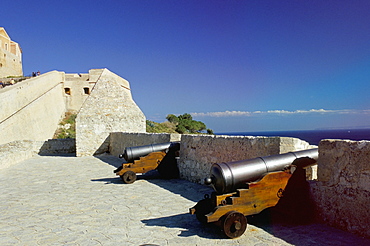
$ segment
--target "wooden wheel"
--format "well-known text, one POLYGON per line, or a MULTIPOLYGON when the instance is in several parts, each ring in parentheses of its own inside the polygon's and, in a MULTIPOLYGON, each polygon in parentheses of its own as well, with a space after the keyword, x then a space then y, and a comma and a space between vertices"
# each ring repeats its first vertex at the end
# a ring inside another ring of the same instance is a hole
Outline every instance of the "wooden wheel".
POLYGON ((245 231, 247 227, 247 220, 245 216, 241 213, 234 211, 230 211, 232 212, 229 212, 223 216, 221 226, 226 236, 230 238, 235 238, 241 236, 245 231))
POLYGON ((126 172, 121 176, 121 180, 122 179, 124 183, 129 184, 130 184, 136 181, 136 173, 132 171, 128 171, 126 172))

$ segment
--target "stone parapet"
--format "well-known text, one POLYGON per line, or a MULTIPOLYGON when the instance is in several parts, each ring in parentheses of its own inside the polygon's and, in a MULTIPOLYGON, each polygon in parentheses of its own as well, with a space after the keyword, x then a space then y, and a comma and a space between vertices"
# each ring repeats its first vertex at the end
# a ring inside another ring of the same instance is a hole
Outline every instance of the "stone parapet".
POLYGON ((39 152, 39 150, 43 144, 44 143, 40 141, 36 141, 24 140, 23 141, 17 140, 19 141, 8 142, 10 143, 0 145, 0 169, 6 168, 18 162, 29 159, 35 155, 39 152))
POLYGON ((54 155, 69 154, 76 153, 76 140, 67 138, 68 139, 50 139, 47 141, 45 141, 39 150, 39 155, 54 155))
POLYGON ((307 142, 295 138, 279 137, 262 137, 240 136, 203 135, 182 135, 181 142, 180 157, 178 163, 181 177, 190 181, 198 183, 202 183, 204 179, 209 176, 210 169, 212 164, 216 163, 236 161, 278 154, 312 148, 307 142))
POLYGON ((332 226, 336 227, 365 236, 370 237, 370 212, 369 208, 370 196, 370 141, 331 140, 322 140, 319 145, 318 182, 311 181, 311 190, 313 199, 316 205, 318 218, 332 226))
POLYGON ((51 139, 45 142, 43 141, 19 140, 0 145, 0 169, 7 168, 17 163, 27 159, 31 158, 36 155, 55 155, 75 153, 75 139, 51 139))

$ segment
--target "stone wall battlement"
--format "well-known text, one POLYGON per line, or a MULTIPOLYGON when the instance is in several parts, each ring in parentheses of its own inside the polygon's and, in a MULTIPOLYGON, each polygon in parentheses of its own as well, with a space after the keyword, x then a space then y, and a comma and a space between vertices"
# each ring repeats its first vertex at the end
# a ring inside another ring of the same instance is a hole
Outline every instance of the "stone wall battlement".
POLYGON ((359 234, 363 236, 370 237, 370 212, 369 208, 370 202, 370 141, 331 140, 322 140, 319 145, 318 180, 311 183, 311 192, 317 208, 317 217, 321 220, 330 225, 359 234))

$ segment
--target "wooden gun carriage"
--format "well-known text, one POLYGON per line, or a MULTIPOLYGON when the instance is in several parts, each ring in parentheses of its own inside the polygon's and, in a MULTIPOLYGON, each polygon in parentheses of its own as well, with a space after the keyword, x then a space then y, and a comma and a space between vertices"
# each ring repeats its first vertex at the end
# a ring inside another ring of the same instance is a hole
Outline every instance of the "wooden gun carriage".
POLYGON ((142 146, 132 147, 127 147, 124 152, 120 157, 125 159, 128 163, 123 163, 121 167, 117 168, 114 172, 116 175, 120 176, 124 183, 129 184, 135 182, 137 178, 136 174, 139 173, 144 174, 152 170, 158 170, 161 176, 165 178, 174 178, 178 177, 179 173, 177 166, 176 156, 177 158, 180 147, 180 144, 177 142, 167 142, 169 143, 154 144, 142 146))
POLYGON ((307 150, 246 160, 212 165, 210 178, 205 178, 205 183, 213 186, 215 191, 210 196, 206 194, 204 199, 198 202, 194 207, 190 208, 190 213, 196 215, 197 219, 203 223, 213 223, 221 228, 225 235, 230 238, 235 238, 241 236, 245 231, 247 227, 247 221, 246 216, 258 214, 265 209, 275 206, 287 193, 288 183, 294 182, 290 185, 295 189, 301 187, 302 182, 306 182, 305 172, 304 169, 315 164, 318 158, 318 148, 307 150), (292 177, 294 173, 299 174, 296 178, 292 177))

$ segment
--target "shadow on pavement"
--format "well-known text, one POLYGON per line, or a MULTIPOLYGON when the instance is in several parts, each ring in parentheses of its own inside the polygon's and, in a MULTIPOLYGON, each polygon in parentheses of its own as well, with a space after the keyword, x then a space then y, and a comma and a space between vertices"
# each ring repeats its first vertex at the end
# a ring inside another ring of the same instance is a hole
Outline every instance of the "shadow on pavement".
MULTIPOLYGON (((137 180, 145 180, 162 188, 172 192, 194 202, 198 202, 199 200, 203 199, 205 194, 211 194, 213 191, 213 189, 207 186, 193 183, 185 180, 179 179, 165 179, 161 176, 157 170, 152 170, 144 174, 137 174, 137 180)), ((102 155, 100 156, 95 156, 95 157, 108 164, 118 168, 122 165, 123 159, 118 158, 110 155, 102 155)), ((128 185, 132 184, 126 184, 122 181, 120 177, 116 176, 116 174, 112 172, 112 177, 107 178, 95 179, 91 179, 91 181, 104 182, 107 184, 128 185)))
POLYGON ((188 214, 180 214, 171 216, 152 219, 142 220, 140 221, 147 226, 158 226, 170 228, 176 228, 185 229, 177 236, 184 237, 190 237, 196 235, 203 238, 214 239, 220 239, 224 238, 222 234, 219 229, 215 226, 211 225, 203 225, 196 219, 194 215, 188 214))
POLYGON ((197 202, 202 199, 203 199, 205 194, 210 194, 214 191, 213 190, 212 188, 204 185, 193 183, 189 181, 180 179, 162 179, 159 178, 155 179, 148 179, 147 181, 156 185, 171 192, 179 195, 187 199, 196 203, 197 202))
POLYGON ((112 178, 107 178, 95 179, 91 179, 91 181, 96 182, 105 182, 105 184, 123 184, 122 180, 118 177, 114 177, 112 178))
POLYGON ((94 157, 112 166, 117 168, 121 166, 122 164, 122 163, 126 162, 125 160, 112 155, 107 154, 104 154, 95 156, 94 157))
MULTIPOLYGON (((347 232, 321 224, 316 223, 304 225, 297 225, 289 223, 279 222, 272 222, 269 213, 262 213, 257 215, 247 217, 249 226, 253 225, 275 237, 279 238, 287 243, 294 245, 307 246, 315 245, 316 246, 336 246, 341 245, 345 246, 349 245, 364 246, 370 245, 370 240, 362 238, 347 232)), ((202 224, 196 219, 194 215, 188 214, 179 214, 170 216, 158 218, 142 220, 140 221, 147 226, 156 226, 170 228, 178 228, 183 229, 179 235, 181 237, 190 237, 196 235, 203 238, 212 239, 220 239, 233 240, 225 237, 218 227, 212 224, 202 224)), ((254 233, 255 230, 249 231, 247 230, 242 236, 256 236, 254 233)), ((258 238, 262 236, 259 234, 258 238)))
POLYGON ((351 233, 322 224, 318 223, 299 224, 284 220, 280 214, 272 208, 273 209, 266 209, 259 214, 247 217, 248 224, 253 225, 263 230, 272 235, 285 241, 290 244, 306 246, 313 245, 319 246, 336 245, 370 245, 370 240, 362 238, 351 233))

